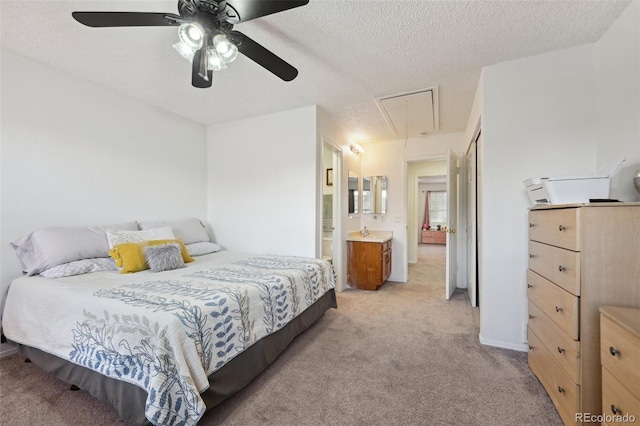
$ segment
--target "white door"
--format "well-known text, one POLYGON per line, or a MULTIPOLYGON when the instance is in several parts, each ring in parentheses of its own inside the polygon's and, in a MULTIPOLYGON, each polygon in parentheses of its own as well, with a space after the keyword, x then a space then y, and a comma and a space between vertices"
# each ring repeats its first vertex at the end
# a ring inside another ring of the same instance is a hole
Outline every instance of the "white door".
POLYGON ((448 147, 447 164, 447 199, 448 199, 446 244, 447 249, 446 268, 446 299, 449 300, 453 294, 457 286, 457 187, 458 170, 457 161, 457 155, 448 147))
POLYGON ((477 248, 476 234, 476 145, 475 140, 470 146, 466 154, 467 200, 467 222, 466 226, 467 232, 467 280, 468 294, 472 308, 477 306, 477 296, 476 292, 477 288, 476 279, 477 270, 476 255, 476 246, 477 248))

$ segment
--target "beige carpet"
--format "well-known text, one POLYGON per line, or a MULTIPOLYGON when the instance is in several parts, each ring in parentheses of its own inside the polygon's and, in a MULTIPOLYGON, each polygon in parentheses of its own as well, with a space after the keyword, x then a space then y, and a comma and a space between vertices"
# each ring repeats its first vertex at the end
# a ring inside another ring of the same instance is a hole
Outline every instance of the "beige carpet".
MULTIPOLYGON (((349 290, 338 294, 338 309, 329 311, 310 329, 304 333, 261 375, 242 391, 205 415, 200 425, 455 425, 562 425, 557 412, 540 384, 528 369, 525 353, 483 346, 478 343, 479 312, 468 305, 466 292, 457 290, 450 302, 444 299, 444 246, 420 245, 418 264, 409 267, 409 283, 386 283, 376 292, 349 290)), ((67 385, 14 356, 0 360, 0 425, 107 425, 124 424, 109 405, 95 399, 83 391, 72 392, 67 385)))

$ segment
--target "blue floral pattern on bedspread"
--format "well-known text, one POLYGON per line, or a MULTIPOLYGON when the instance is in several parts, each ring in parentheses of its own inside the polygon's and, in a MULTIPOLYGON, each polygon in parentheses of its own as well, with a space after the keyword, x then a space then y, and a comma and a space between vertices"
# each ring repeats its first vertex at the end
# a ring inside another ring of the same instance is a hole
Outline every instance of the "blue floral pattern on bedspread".
POLYGON ((335 286, 335 274, 329 262, 309 258, 262 256, 237 261, 227 265, 188 273, 177 279, 125 284, 120 287, 96 291, 93 296, 118 301, 117 305, 137 308, 114 311, 102 310, 84 309, 84 321, 77 323, 73 333, 74 342, 69 356, 71 361, 111 377, 140 386, 148 392, 144 415, 155 425, 195 425, 205 412, 205 405, 199 394, 209 386, 208 376, 258 340, 280 329, 335 286))

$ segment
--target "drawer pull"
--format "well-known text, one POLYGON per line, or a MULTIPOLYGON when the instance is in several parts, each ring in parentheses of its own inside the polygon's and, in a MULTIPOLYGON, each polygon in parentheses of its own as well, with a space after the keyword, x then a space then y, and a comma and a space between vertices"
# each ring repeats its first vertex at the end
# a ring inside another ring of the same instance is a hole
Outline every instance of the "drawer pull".
POLYGON ((530 253, 529 256, 529 258, 534 258, 535 256, 535 255, 530 253))
POLYGON ((533 346, 529 345, 528 348, 529 346, 529 350, 533 350, 535 348, 533 346))
POLYGON ((535 318, 533 315, 528 315, 529 319, 531 320, 535 318))
POLYGON ((533 288, 534 287, 530 284, 527 284, 528 289, 529 288, 533 288))
POLYGON ((567 228, 561 225, 559 225, 559 231, 563 231, 567 228))
POLYGON ((558 352, 561 354, 565 352, 565 349, 558 347, 557 348, 558 352))
POLYGON ((561 312, 563 311, 563 308, 556 306, 555 308, 556 312, 560 313, 561 312))
POLYGON ((616 349, 612 346, 610 346, 609 351, 612 356, 615 356, 620 354, 620 351, 616 349))
POLYGON ((566 270, 566 268, 560 265, 559 267, 559 271, 562 272, 566 270))
POLYGON ((563 388, 560 386, 558 386, 558 391, 559 393, 563 393, 565 392, 564 388, 563 388))
POLYGON ((622 410, 617 407, 613 404, 611 404, 611 411, 612 411, 614 415, 620 415, 624 412, 622 410))
POLYGON ((531 223, 529 223, 529 227, 531 228, 535 226, 535 224, 531 223))

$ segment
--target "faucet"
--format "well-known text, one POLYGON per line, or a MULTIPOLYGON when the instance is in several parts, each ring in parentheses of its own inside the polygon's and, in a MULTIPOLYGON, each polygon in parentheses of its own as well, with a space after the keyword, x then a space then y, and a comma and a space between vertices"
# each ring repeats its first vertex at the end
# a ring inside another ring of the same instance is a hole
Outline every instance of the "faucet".
POLYGON ((367 237, 365 236, 369 235, 369 231, 366 226, 365 226, 361 232, 361 234, 363 237, 367 237))

